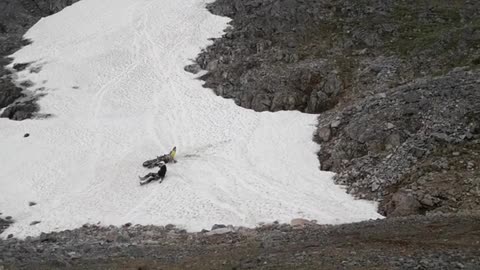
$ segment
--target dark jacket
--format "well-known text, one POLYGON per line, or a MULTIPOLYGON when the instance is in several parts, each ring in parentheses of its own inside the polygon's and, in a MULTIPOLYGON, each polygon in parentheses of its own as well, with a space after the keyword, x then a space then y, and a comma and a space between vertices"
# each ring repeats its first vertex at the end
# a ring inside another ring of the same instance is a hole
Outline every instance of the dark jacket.
POLYGON ((167 170, 167 166, 165 165, 163 165, 158 172, 158 176, 162 179, 165 177, 167 170))

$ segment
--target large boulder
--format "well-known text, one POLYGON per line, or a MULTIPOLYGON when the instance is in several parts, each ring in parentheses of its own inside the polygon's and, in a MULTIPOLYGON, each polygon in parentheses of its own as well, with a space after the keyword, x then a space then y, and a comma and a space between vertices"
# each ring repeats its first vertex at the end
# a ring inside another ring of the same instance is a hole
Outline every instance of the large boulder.
POLYGON ((384 206, 382 211, 385 216, 389 217, 393 217, 415 215, 420 214, 422 205, 415 197, 413 194, 403 191, 398 192, 394 193, 384 206))

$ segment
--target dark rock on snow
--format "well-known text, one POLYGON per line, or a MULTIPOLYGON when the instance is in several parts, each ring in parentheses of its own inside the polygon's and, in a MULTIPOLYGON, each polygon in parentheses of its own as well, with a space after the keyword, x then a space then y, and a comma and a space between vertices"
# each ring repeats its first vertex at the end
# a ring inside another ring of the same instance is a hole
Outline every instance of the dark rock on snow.
POLYGON ((4 218, 0 217, 0 234, 8 228, 13 222, 13 221, 11 216, 8 216, 4 218))
POLYGON ((218 229, 222 228, 226 228, 228 226, 221 224, 214 224, 211 229, 212 231, 218 229))
POLYGON ((18 120, 18 121, 27 119, 32 117, 34 113, 38 111, 39 107, 35 102, 37 100, 27 100, 29 101, 15 103, 7 107, 0 116, 14 120, 18 120))

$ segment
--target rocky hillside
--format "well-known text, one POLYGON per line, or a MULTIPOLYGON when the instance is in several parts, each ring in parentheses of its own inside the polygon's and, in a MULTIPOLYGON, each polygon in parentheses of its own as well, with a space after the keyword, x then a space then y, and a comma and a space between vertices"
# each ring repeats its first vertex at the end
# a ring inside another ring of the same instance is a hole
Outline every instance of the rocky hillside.
POLYGON ((452 1, 444 0, 424 1, 404 0, 400 1, 306 0, 286 0, 282 1, 264 0, 219 0, 208 7, 213 13, 233 18, 231 28, 197 59, 198 64, 210 73, 204 77, 207 86, 213 88, 218 95, 234 99, 238 105, 259 111, 296 110, 314 113, 326 111, 347 98, 365 95, 396 86, 427 75, 441 75, 458 66, 478 67, 480 63, 480 22, 479 18, 480 4, 476 1, 452 1))
POLYGON ((293 220, 291 224, 268 224, 255 229, 237 228, 230 226, 216 225, 210 232, 188 233, 171 225, 162 227, 125 224, 122 228, 87 225, 78 229, 56 233, 44 234, 37 238, 27 238, 24 242, 14 239, 0 240, 0 268, 11 269, 221 269, 478 269, 480 265, 479 235, 480 221, 479 216, 447 215, 430 217, 398 218, 337 226, 323 226, 301 220, 293 220))
POLYGON ((480 176, 478 168, 480 164, 479 148, 480 144, 480 72, 458 70, 435 78, 423 78, 383 92, 356 100, 351 106, 330 111, 321 115, 319 129, 316 138, 322 146, 319 156, 323 169, 338 171, 337 182, 348 185, 350 191, 361 197, 382 200, 381 213, 389 215, 405 215, 437 211, 444 212, 479 209, 480 203, 480 176))
MULTIPOLYGON (((0 115, 0 117, 6 117, 15 120, 22 120, 31 117, 33 113, 37 111, 38 107, 31 98, 20 100, 18 99, 26 96, 22 91, 23 89, 14 85, 12 81, 12 73, 4 67, 12 61, 7 56, 13 53, 21 47, 28 44, 28 40, 23 39, 23 36, 29 28, 37 22, 42 17, 56 13, 69 5, 79 0, 2 0, 0 3, 0 109, 7 107, 0 115)), ((28 67, 29 63, 17 65, 13 68, 17 70, 22 70, 28 67)), ((30 71, 35 72, 35 70, 30 71)))
POLYGON ((477 168, 480 164, 477 150, 480 137, 480 72, 480 2, 464 0, 453 1, 445 0, 420 1, 408 0, 367 1, 339 0, 219 0, 208 7, 214 13, 232 18, 231 27, 196 59, 186 70, 195 72, 202 68, 209 72, 200 78, 218 95, 234 99, 238 105, 258 111, 298 110, 309 113, 320 113, 318 131, 314 138, 323 146, 318 155, 323 169, 339 173, 336 182, 350 186, 348 190, 359 197, 382 201, 381 213, 388 215, 422 214, 431 211, 453 212, 479 209, 480 181, 477 168))

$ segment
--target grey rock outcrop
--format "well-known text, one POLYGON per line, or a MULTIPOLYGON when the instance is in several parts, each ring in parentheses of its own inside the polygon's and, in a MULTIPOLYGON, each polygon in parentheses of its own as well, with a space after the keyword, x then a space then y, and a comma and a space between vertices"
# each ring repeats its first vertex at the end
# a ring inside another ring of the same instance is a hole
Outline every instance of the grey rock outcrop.
MULTIPOLYGON (((467 161, 462 167, 452 166, 453 160, 449 157, 450 153, 441 151, 451 148, 471 148, 480 141, 480 106, 480 71, 453 71, 444 76, 419 80, 388 90, 385 97, 374 95, 359 99, 343 109, 322 114, 319 118, 319 131, 327 129, 335 119, 342 119, 342 125, 334 130, 330 140, 325 140, 325 133, 319 132, 316 138, 323 145, 319 155, 322 169, 338 172, 336 183, 349 185, 348 191, 364 198, 384 200, 381 208, 384 214, 413 213, 392 206, 402 204, 410 204, 409 209, 417 208, 416 213, 423 212, 419 209, 432 210, 446 204, 450 205, 446 187, 439 191, 440 184, 431 185, 416 184, 411 189, 416 190, 406 199, 403 188, 436 171, 445 173, 454 170, 459 178, 474 177, 468 169, 467 161), (443 198, 438 203, 432 198, 443 198), (422 166, 428 160, 432 165, 422 166)), ((455 190, 455 182, 468 189, 477 189, 480 183, 465 183, 451 180, 450 189, 455 190)), ((480 207, 479 203, 469 203, 467 209, 480 207)), ((474 165, 478 160, 473 153, 469 158, 474 165)), ((468 197, 457 197, 460 202, 468 197)))
POLYGON ((258 111, 298 110, 309 113, 319 113, 331 109, 341 101, 346 101, 369 92, 382 92, 387 89, 426 75, 444 73, 457 66, 480 65, 480 50, 476 45, 480 40, 478 17, 480 9, 480 4, 473 1, 462 1, 461 6, 445 0, 429 4, 412 0, 392 1, 316 0, 287 0, 283 1, 267 0, 219 0, 207 6, 212 13, 232 18, 231 25, 221 39, 215 39, 214 43, 198 56, 195 63, 209 73, 201 77, 205 82, 205 86, 213 89, 217 95, 234 99, 238 105, 258 111))

